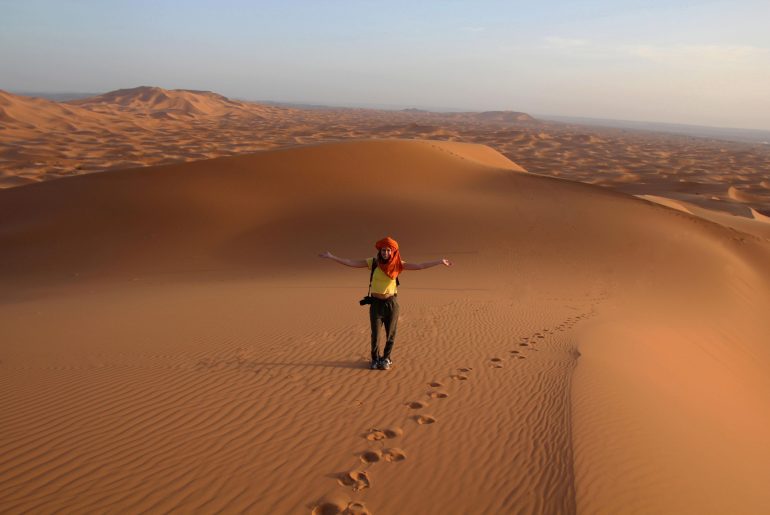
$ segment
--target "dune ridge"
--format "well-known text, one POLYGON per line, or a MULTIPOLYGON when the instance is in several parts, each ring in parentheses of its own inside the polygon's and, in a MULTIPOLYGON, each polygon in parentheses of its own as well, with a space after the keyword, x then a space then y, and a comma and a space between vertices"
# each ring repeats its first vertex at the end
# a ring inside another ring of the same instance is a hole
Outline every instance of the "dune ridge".
POLYGON ((531 174, 482 145, 427 141, 375 140, 310 146, 193 162, 85 175, 0 191, 0 320, 6 335, 0 347, 4 425, 0 441, 0 511, 199 511, 424 513, 471 512, 562 513, 764 511, 770 500, 760 479, 768 475, 768 330, 761 314, 770 304, 769 243, 694 216, 599 187, 531 174), (373 241, 385 234, 396 236, 408 261, 451 257, 456 266, 404 273, 399 296, 402 314, 391 372, 368 371, 368 322, 357 301, 365 292, 366 273, 316 259, 325 248, 350 258, 373 255, 373 241), (395 187, 372 188, 372 177, 388 176, 395 187))
POLYGON ((770 225, 768 225, 770 218, 750 208, 747 209, 747 216, 737 216, 720 211, 706 209, 684 201, 651 195, 640 195, 639 197, 649 201, 699 217, 739 231, 746 234, 765 239, 770 241, 770 225))

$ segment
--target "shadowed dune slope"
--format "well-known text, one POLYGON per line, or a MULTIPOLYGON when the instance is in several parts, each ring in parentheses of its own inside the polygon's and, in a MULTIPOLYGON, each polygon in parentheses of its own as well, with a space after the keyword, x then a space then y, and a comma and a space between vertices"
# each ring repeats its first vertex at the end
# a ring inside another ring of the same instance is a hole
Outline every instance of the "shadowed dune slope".
POLYGON ((770 250, 766 240, 682 212, 594 186, 530 174, 486 146, 432 141, 373 140, 292 148, 210 160, 78 176, 0 191, 0 322, 6 334, 0 347, 2 434, 0 442, 0 511, 223 511, 336 513, 345 509, 383 513, 762 513, 770 507, 764 478, 770 477, 770 347, 766 313, 770 305, 770 250), (389 233, 401 243, 403 258, 416 263, 447 256, 455 266, 404 273, 399 293, 402 311, 393 369, 385 374, 367 370, 368 320, 356 301, 365 292, 367 273, 317 259, 321 250, 356 259, 373 255, 373 242, 389 233))
MULTIPOLYGON (((492 165, 511 170, 524 171, 488 147, 461 144, 373 141, 369 142, 310 147, 175 165, 120 171, 53 182, 2 192, 2 276, 8 278, 23 275, 87 275, 104 272, 137 273, 148 270, 174 272, 190 267, 262 266, 292 266, 331 241, 343 241, 346 236, 336 231, 353 230, 362 236, 371 226, 434 225, 440 215, 467 227, 476 221, 464 214, 463 203, 483 202, 483 191, 494 190, 496 181, 506 181, 507 172, 479 165, 492 165), (457 197, 459 204, 433 211, 433 196, 457 197)), ((454 230, 446 223, 439 223, 438 231, 454 230)))
MULTIPOLYGON (((494 256, 507 253, 532 254, 549 261, 573 261, 559 250, 569 249, 570 255, 606 252, 606 260, 630 257, 617 254, 639 235, 658 241, 679 227, 684 239, 703 245, 715 238, 734 239, 732 234, 711 224, 669 212, 615 193, 577 183, 510 172, 523 170, 491 149, 478 145, 441 142, 377 140, 314 146, 188 163, 119 171, 32 185, 1 192, 2 277, 89 275, 108 273, 176 272, 189 268, 212 267, 225 271, 242 266, 258 271, 264 263, 276 267, 294 267, 320 248, 372 237, 372 232, 392 232, 409 241, 419 241, 424 248, 438 248, 438 242, 456 241, 460 247, 494 256), (472 235, 470 244, 458 243, 472 235)), ((631 256, 634 262, 619 261, 614 267, 633 268, 640 257, 631 256)), ((676 270, 676 262, 666 267, 676 270)))

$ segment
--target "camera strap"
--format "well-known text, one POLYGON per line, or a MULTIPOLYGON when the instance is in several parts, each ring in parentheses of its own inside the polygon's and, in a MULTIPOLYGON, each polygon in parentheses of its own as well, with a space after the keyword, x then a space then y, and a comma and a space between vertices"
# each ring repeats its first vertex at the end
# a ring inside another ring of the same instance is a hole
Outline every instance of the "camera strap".
POLYGON ((377 261, 376 257, 374 257, 372 262, 370 275, 369 286, 367 296, 371 296, 371 288, 373 277, 374 272, 377 266, 377 261))

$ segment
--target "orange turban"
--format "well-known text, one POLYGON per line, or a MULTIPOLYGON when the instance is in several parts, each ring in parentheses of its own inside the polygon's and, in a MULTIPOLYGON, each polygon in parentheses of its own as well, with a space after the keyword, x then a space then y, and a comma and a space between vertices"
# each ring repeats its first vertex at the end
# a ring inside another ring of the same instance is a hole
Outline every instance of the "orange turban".
POLYGON ((393 239, 389 237, 386 237, 376 242, 375 246, 378 251, 384 247, 388 247, 392 249, 391 259, 387 263, 383 262, 378 262, 378 266, 386 275, 392 279, 394 279, 400 274, 403 269, 398 243, 393 239))

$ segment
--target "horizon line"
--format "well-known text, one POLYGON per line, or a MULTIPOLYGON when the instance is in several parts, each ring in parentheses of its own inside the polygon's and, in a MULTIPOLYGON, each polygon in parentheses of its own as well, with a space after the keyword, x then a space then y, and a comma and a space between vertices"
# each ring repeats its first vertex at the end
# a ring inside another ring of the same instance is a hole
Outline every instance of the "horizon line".
MULTIPOLYGON (((671 129, 699 129, 737 131, 770 137, 770 127, 764 129, 722 125, 705 125, 671 121, 597 117, 585 115, 567 115, 556 113, 540 113, 524 110, 499 108, 482 110, 457 107, 430 106, 414 104, 366 103, 350 103, 334 101, 328 102, 317 102, 309 100, 296 101, 248 98, 241 96, 229 96, 210 89, 170 88, 155 86, 140 85, 131 87, 113 89, 101 92, 67 91, 4 90, 12 94, 23 96, 38 97, 57 102, 86 98, 105 94, 116 91, 143 88, 155 88, 173 91, 210 92, 224 96, 229 99, 260 104, 270 104, 303 107, 308 109, 321 108, 382 110, 395 112, 410 109, 416 109, 432 113, 456 113, 515 112, 527 114, 537 119, 567 123, 579 123, 583 122, 587 125, 610 128, 625 128, 615 125, 602 125, 602 123, 627 124, 650 124, 666 126, 671 129), (71 99, 46 98, 54 96, 71 96, 71 99)), ((625 127, 656 132, 665 132, 667 131, 641 127, 625 127)), ((763 144, 770 144, 767 140, 763 144)))

